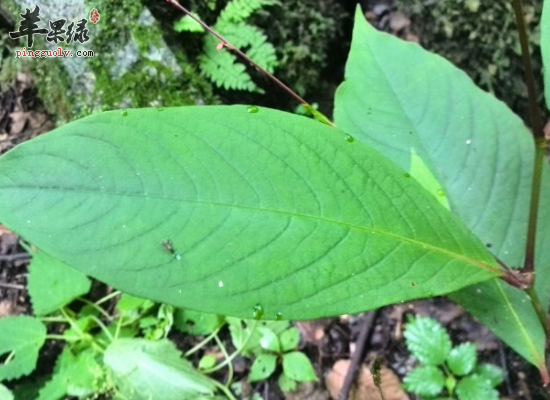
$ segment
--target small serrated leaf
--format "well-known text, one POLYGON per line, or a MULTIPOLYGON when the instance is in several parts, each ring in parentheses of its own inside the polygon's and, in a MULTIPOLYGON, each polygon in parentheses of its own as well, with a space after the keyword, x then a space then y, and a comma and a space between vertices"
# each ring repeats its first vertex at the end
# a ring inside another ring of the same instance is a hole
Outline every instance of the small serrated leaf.
POLYGON ((422 364, 429 365, 439 365, 443 363, 449 354, 451 347, 451 342, 448 334, 444 328, 436 321, 430 318, 418 317, 406 325, 404 335, 406 339, 406 343, 409 350, 422 364))
POLYGON ((475 369, 474 373, 490 381, 492 386, 495 387, 504 381, 505 375, 503 370, 499 367, 495 365, 491 364, 479 364, 475 369))
MULTIPOLYGON (((199 23, 193 19, 188 15, 186 15, 174 22, 173 28, 177 33, 186 32, 200 33, 205 31, 203 27, 199 23)), ((193 14, 200 19, 200 16, 196 13, 193 14)))
POLYGON ((447 358, 447 364, 453 374, 460 376, 466 375, 470 373, 474 368, 477 362, 477 349, 475 344, 471 343, 464 343, 452 349, 447 358))
POLYGON ((404 386, 407 390, 422 396, 436 396, 443 390, 445 383, 445 378, 441 370, 434 366, 422 366, 412 370, 404 379, 404 386))
POLYGON ((279 335, 281 346, 283 352, 287 352, 293 350, 298 346, 300 335, 298 329, 294 327, 291 327, 284 331, 279 335))
POLYGON ((274 371, 276 367, 277 356, 270 354, 260 354, 254 361, 254 363, 252 364, 248 378, 249 382, 253 382, 263 380, 268 378, 274 371))
POLYGON ((498 400, 498 392, 492 388, 491 381, 475 374, 464 378, 459 381, 456 389, 456 393, 459 400, 476 400, 480 399, 487 400, 498 400))
POLYGON ((283 354, 283 369, 284 373, 287 377, 300 382, 316 381, 318 380, 315 374, 315 372, 311 363, 304 353, 296 351, 283 354))
POLYGON ((37 319, 27 316, 18 316, 14 317, 7 317, 0 319, 0 356, 6 356, 9 358, 2 364, 0 364, 0 381, 15 379, 30 373, 35 369, 40 349, 45 342, 47 330, 44 324, 37 319))
POLYGON ((29 266, 28 288, 35 315, 41 316, 51 313, 68 304, 78 297, 85 294, 90 290, 91 282, 89 278, 81 272, 60 261, 44 252, 39 251, 33 254, 33 257, 29 266))

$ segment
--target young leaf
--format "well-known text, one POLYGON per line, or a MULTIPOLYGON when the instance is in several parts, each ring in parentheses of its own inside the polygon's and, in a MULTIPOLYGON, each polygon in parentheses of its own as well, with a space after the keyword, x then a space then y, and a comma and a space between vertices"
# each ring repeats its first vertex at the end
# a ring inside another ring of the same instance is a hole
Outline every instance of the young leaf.
POLYGON ((294 327, 290 327, 279 335, 282 351, 285 352, 293 350, 298 346, 300 335, 298 329, 294 327))
POLYGON ((543 8, 540 29, 540 47, 542 55, 543 65, 544 89, 546 103, 549 110, 550 110, 550 0, 543 0, 543 8))
POLYGON ((15 379, 30 373, 35 369, 39 351, 46 339, 46 328, 42 322, 37 319, 26 316, 19 316, 15 317, 5 317, 0 319, 0 355, 3 361, 0 365, 0 381, 15 379))
POLYGON ((213 332, 225 323, 224 318, 218 315, 200 312, 184 309, 176 309, 174 316, 174 326, 182 332, 191 334, 192 335, 208 335, 213 332))
MULTIPOLYGON (((440 183, 441 192, 432 195, 447 197, 453 213, 460 217, 499 259, 514 267, 521 266, 524 255, 534 153, 533 139, 520 119, 498 100, 477 88, 465 74, 440 57, 430 53, 418 46, 377 31, 368 24, 358 8, 356 18, 352 46, 346 68, 346 79, 336 92, 335 123, 358 140, 373 146, 399 165, 404 171, 411 172, 412 154, 417 154, 440 183)), ((516 296, 510 294, 516 290, 503 283, 492 281, 478 286, 479 292, 469 289, 453 294, 452 298, 485 323, 513 348, 544 371, 544 333, 532 306, 516 302, 516 296), (492 321, 496 314, 502 323, 497 326, 492 321)), ((536 254, 537 276, 536 288, 542 304, 548 304, 550 281, 550 264, 543 261, 550 259, 550 246, 543 245, 550 240, 550 208, 541 206, 550 202, 550 176, 545 165, 536 254)), ((413 175, 417 180, 424 177, 413 175)))
POLYGON ((28 284, 29 295, 30 295, 34 313, 39 316, 51 313, 68 304, 78 297, 85 294, 90 290, 91 282, 83 273, 69 266, 44 252, 38 251, 33 254, 29 267, 28 284))
POLYGON ((434 366, 422 366, 414 369, 404 378, 404 386, 406 390, 424 396, 436 396, 443 390, 445 383, 445 378, 441 370, 434 366))
POLYGON ((476 364, 477 360, 477 349, 475 344, 471 343, 463 343, 452 349, 448 356, 446 361, 449 368, 453 374, 460 376, 466 375, 470 373, 474 368, 476 364))
POLYGON ((74 122, 24 144, 0 157, 0 220, 41 249, 84 272, 133 295, 207 312, 251 318, 260 306, 266 319, 303 319, 358 312, 409 299, 441 294, 501 275, 501 270, 482 244, 428 193, 380 154, 359 143, 349 142, 343 132, 306 118, 268 109, 221 106, 131 110, 98 114, 74 122), (172 244, 172 252, 162 245, 168 238, 172 244))
POLYGON ((241 22, 247 19, 255 12, 266 6, 278 4, 280 3, 275 0, 231 0, 221 13, 218 22, 222 23, 226 23, 230 22, 235 23, 241 22))
POLYGON ((422 364, 435 366, 443 364, 443 363, 450 353, 451 349, 451 342, 448 334, 444 328, 436 321, 430 318, 424 317, 418 317, 406 325, 404 334, 406 341, 407 348, 422 364))
POLYGON ((215 366, 217 362, 217 358, 213 355, 211 354, 207 354, 200 358, 199 364, 198 366, 200 370, 206 370, 211 368, 215 366))
POLYGON ((251 368, 248 378, 249 382, 253 382, 263 380, 268 378, 274 371, 276 366, 277 356, 272 354, 260 354, 254 361, 251 368))
POLYGON ((498 400, 498 392, 494 390, 489 380, 475 374, 473 375, 462 378, 457 385, 456 392, 459 400, 470 400, 474 399, 493 400, 498 400))
POLYGON ((293 351, 295 352, 286 353, 282 356, 283 358, 282 365, 283 363, 283 371, 286 376, 291 379, 297 381, 301 382, 316 381, 318 380, 312 365, 310 361, 304 353, 297 351, 293 351))
POLYGON ((261 347, 265 350, 268 350, 277 353, 281 352, 281 346, 278 338, 275 332, 270 329, 266 327, 260 327, 259 330, 261 334, 260 343, 261 347))
POLYGON ((499 367, 495 365, 491 364, 480 364, 475 369, 474 373, 479 376, 490 381, 492 387, 496 387, 504 381, 505 375, 503 370, 499 367))
POLYGON ((123 339, 115 341, 106 349, 104 359, 106 365, 112 370, 116 388, 122 395, 135 400, 178 400, 196 398, 202 395, 212 396, 215 386, 210 379, 194 369, 190 363, 181 357, 180 353, 172 342, 164 340, 154 342, 141 339, 123 339))

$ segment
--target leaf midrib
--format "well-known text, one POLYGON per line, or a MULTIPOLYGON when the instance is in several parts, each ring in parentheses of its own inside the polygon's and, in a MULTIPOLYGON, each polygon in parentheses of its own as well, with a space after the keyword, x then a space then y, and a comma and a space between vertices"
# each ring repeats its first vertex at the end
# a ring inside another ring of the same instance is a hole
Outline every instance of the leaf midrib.
POLYGON ((312 215, 286 211, 269 208, 262 208, 251 206, 208 201, 195 200, 172 197, 162 196, 152 194, 124 193, 108 191, 106 190, 98 193, 97 189, 79 188, 40 187, 32 186, 2 186, 0 190, 12 188, 18 190, 26 189, 31 190, 47 191, 78 192, 89 194, 104 195, 112 195, 118 197, 135 197, 143 199, 151 198, 153 199, 219 206, 229 208, 236 208, 258 212, 264 212, 284 215, 288 217, 294 217, 313 220, 342 226, 349 229, 387 237, 396 241, 411 244, 420 248, 442 254, 450 258, 459 260, 478 268, 494 273, 496 277, 503 276, 503 272, 497 268, 481 261, 473 259, 462 254, 453 251, 411 238, 394 234, 390 232, 370 227, 362 226, 343 221, 336 220, 316 215, 312 215))

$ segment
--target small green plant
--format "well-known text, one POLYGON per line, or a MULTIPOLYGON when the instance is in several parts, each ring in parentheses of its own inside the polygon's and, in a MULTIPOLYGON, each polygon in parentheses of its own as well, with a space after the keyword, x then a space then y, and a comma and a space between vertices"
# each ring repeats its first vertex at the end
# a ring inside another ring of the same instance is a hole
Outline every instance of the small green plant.
POLYGON ((453 348, 449 336, 445 329, 436 321, 430 318, 422 317, 410 318, 405 330, 405 335, 407 347, 421 365, 412 370, 404 379, 404 385, 406 389, 426 399, 438 398, 443 399, 473 400, 477 399, 492 400, 498 400, 498 392, 494 389, 504 380, 504 373, 502 369, 492 364, 477 364, 477 349, 475 344, 467 342, 453 348))
MULTIPOLYGON (((248 378, 250 382, 260 381, 269 378, 275 371, 278 363, 282 365, 282 372, 279 376, 278 381, 279 387, 284 391, 291 391, 296 389, 296 382, 301 382, 316 381, 317 379, 311 363, 305 354, 296 350, 299 340, 299 332, 297 328, 289 326, 288 322, 280 322, 275 324, 261 326, 258 330, 259 336, 259 346, 256 346, 256 350, 249 352, 255 356, 248 378)), ((232 332, 235 340, 240 335, 238 326, 235 325, 234 319, 232 332)))
MULTIPOLYGON (((256 63, 269 72, 273 72, 278 63, 275 49, 262 30, 255 26, 249 24, 245 21, 255 12, 268 6, 280 4, 275 0, 231 0, 221 12, 213 28, 223 35, 230 42, 241 49, 245 49, 250 57, 254 59, 256 63)), ((263 90, 258 87, 246 71, 246 66, 238 60, 236 56, 225 49, 223 44, 211 35, 205 35, 204 40, 203 54, 199 58, 202 72, 216 85, 225 89, 234 90, 242 90, 263 93, 263 90)), ((204 32, 204 28, 187 15, 174 23, 174 29, 178 32, 204 32)))
MULTIPOLYGON (((242 331, 238 342, 234 336, 236 352, 230 356, 216 334, 227 323, 222 316, 186 310, 117 292, 113 292, 94 302, 82 297, 90 290, 91 282, 88 277, 43 252, 37 252, 27 248, 33 255, 29 270, 29 292, 35 316, 11 317, 0 319, 0 354, 5 354, 0 370, 0 382, 21 378, 34 371, 39 353, 46 340, 55 340, 64 342, 63 350, 56 361, 52 375, 33 392, 24 384, 17 388, 15 394, 21 396, 25 393, 31 398, 39 400, 59 400, 68 396, 84 399, 105 395, 118 399, 177 400, 195 398, 219 399, 215 392, 219 390, 228 398, 234 400, 228 388, 233 384, 231 360, 246 349, 259 348, 262 337, 256 328, 257 321, 249 322, 246 332, 242 331), (173 329, 195 336, 202 335, 207 337, 183 355, 167 337, 173 329), (213 339, 227 359, 219 364, 217 358, 205 353, 195 367, 187 358, 200 351, 213 339), (206 375, 225 367, 231 371, 227 382, 224 386, 206 375), (150 380, 150 374, 164 378, 150 380), (47 334, 51 330, 59 333, 47 334)), ((0 399, 8 399, 12 392, 0 384, 0 399)), ((238 319, 231 319, 232 325, 248 323, 238 319)), ((288 322, 280 322, 288 328, 288 322)))

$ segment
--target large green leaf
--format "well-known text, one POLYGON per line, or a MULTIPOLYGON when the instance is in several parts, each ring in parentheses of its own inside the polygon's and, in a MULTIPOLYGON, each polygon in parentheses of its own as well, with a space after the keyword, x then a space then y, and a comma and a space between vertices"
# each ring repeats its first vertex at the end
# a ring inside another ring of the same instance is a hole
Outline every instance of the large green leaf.
MULTIPOLYGON (((338 126, 361 141, 373 146, 407 171, 428 188, 435 186, 413 168, 414 156, 418 155, 440 183, 440 189, 431 191, 435 197, 445 195, 451 208, 496 256, 511 266, 518 267, 523 262, 534 153, 533 140, 523 123, 501 102, 477 88, 465 74, 440 57, 424 50, 419 46, 377 31, 368 24, 358 9, 352 46, 346 69, 346 80, 337 91, 335 117, 338 126)), ((531 304, 526 301, 522 292, 500 281, 495 280, 456 293, 451 296, 486 324, 512 347, 544 371, 544 333, 531 304)), ((550 209, 541 207, 536 261, 538 276, 536 288, 543 304, 548 304, 550 246, 543 246, 550 238, 550 209)), ((542 205, 550 201, 550 179, 546 166, 542 205)))
POLYGON ((550 110, 550 0, 544 0, 543 4, 543 8, 541 20, 541 25, 540 29, 541 33, 540 45, 542 56, 543 63, 544 85, 544 90, 546 103, 549 110, 550 110))
POLYGON ((99 114, 72 123, 14 149, 0 159, 0 220, 39 248, 97 278, 134 295, 200 311, 245 317, 300 319, 357 312, 408 299, 441 294, 498 276, 500 270, 484 246, 426 191, 378 153, 358 143, 350 142, 344 133, 310 119, 268 109, 228 106, 132 110, 99 114))

